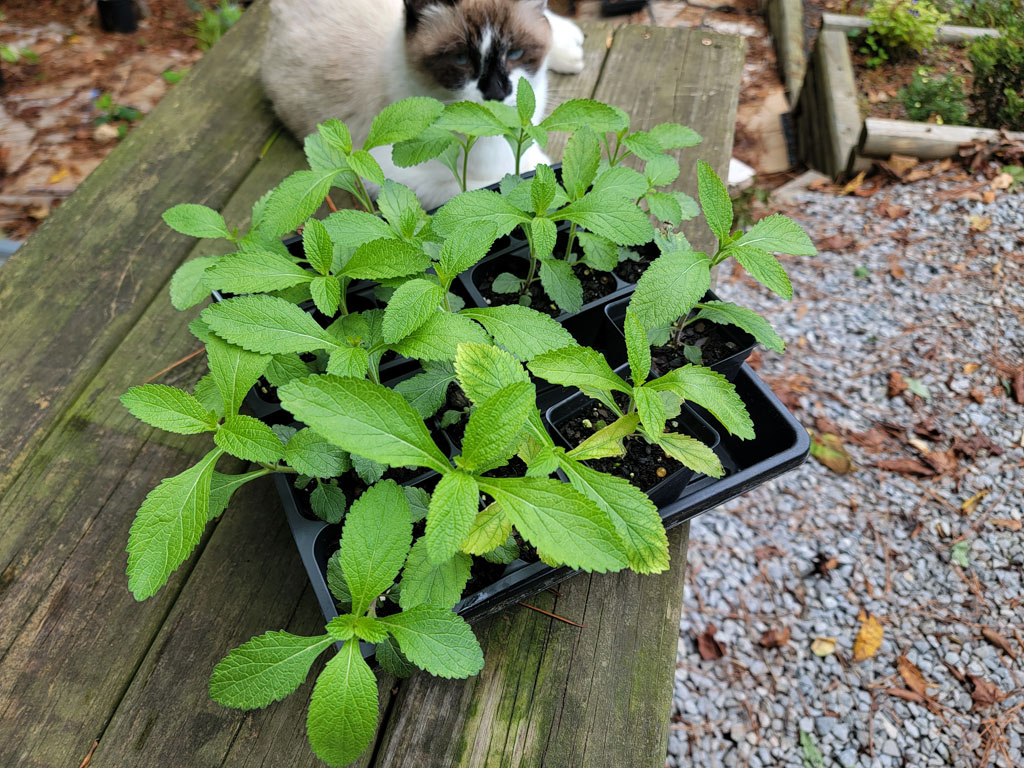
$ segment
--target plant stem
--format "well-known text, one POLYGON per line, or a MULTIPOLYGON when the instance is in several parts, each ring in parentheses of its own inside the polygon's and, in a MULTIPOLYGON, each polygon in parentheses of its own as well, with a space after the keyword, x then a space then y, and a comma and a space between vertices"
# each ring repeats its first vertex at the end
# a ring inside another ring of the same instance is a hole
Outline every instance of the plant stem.
POLYGON ((276 464, 271 464, 263 462, 256 462, 265 472, 261 476, 272 473, 297 474, 297 470, 293 468, 276 464))
POLYGON ((475 143, 476 139, 468 137, 464 146, 463 169, 463 176, 461 182, 461 191, 466 192, 468 185, 468 158, 471 149, 475 143))
POLYGON ((366 211, 372 214, 376 214, 375 208, 360 178, 356 175, 356 181, 357 187, 361 195, 358 200, 363 206, 366 211))
POLYGON ((530 265, 527 277, 520 291, 520 295, 526 295, 534 279, 538 260, 536 256, 535 249, 530 229, 525 225, 521 225, 521 229, 526 237, 529 246, 530 254, 530 265))
POLYGON ((339 281, 341 288, 339 303, 339 312, 340 316, 346 316, 350 313, 347 308, 347 289, 350 282, 350 279, 346 277, 341 277, 339 281))
POLYGON ((577 226, 575 222, 572 222, 570 228, 565 255, 565 259, 570 265, 574 264, 576 260, 572 252, 572 247, 574 240, 577 226))
POLYGON ((520 176, 520 164, 522 153, 522 145, 524 137, 524 132, 522 128, 520 128, 519 135, 517 141, 515 164, 515 175, 520 176))

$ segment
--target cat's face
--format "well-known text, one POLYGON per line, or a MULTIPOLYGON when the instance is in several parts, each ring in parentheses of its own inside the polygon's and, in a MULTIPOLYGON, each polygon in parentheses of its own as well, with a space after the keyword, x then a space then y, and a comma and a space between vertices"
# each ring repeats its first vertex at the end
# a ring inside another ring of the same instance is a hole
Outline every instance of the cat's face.
POLYGON ((513 103, 516 86, 521 76, 533 82, 542 72, 551 46, 551 30, 544 13, 547 0, 405 0, 406 20, 406 47, 410 63, 422 79, 451 93, 454 100, 495 100, 513 103))

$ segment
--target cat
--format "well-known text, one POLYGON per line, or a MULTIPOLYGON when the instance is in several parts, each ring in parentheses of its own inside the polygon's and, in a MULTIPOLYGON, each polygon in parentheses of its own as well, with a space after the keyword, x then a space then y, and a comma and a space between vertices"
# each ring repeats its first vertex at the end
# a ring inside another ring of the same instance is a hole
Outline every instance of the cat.
MULTIPOLYGON (((528 79, 537 99, 536 120, 543 116, 548 92, 547 69, 575 75, 583 68, 583 32, 572 22, 548 11, 546 0, 271 0, 272 17, 262 60, 262 82, 284 124, 301 139, 327 119, 338 118, 350 128, 355 146, 362 146, 374 115, 390 103, 409 96, 429 96, 444 102, 498 100, 513 106, 519 77, 528 79)), ((427 210, 440 205, 461 191, 450 171, 437 160, 410 168, 399 168, 391 161, 391 146, 372 149, 386 176, 410 187, 427 210)), ((475 144, 469 158, 468 188, 491 185, 515 170, 513 151, 502 137, 484 137, 475 144)), ((535 144, 526 150, 519 169, 524 172, 550 160, 535 144)))

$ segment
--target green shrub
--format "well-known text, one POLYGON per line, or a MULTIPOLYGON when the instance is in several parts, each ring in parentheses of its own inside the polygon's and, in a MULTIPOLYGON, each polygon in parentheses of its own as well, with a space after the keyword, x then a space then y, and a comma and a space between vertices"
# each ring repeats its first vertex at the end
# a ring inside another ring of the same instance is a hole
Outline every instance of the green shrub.
POLYGON ((974 73, 974 83, 972 95, 973 116, 978 124, 987 127, 1003 127, 1013 130, 1024 130, 1024 39, 1008 35, 997 38, 982 38, 971 45, 969 53, 974 73))
POLYGON ((961 0, 956 4, 954 13, 957 23, 969 26, 997 28, 1001 30, 1020 29, 1024 26, 1024 0, 971 0, 967 2, 961 0))
POLYGON ((911 84, 900 90, 899 96, 910 119, 916 121, 929 121, 934 117, 939 124, 963 125, 968 120, 963 78, 950 73, 940 78, 934 76, 932 68, 920 67, 915 71, 911 84))
POLYGON ((908 53, 920 53, 935 40, 939 26, 949 22, 950 16, 937 8, 928 0, 874 0, 866 16, 872 24, 865 36, 861 51, 868 55, 867 66, 874 68, 896 56, 908 53))
POLYGON ((223 0, 218 8, 210 9, 202 9, 200 18, 196 21, 196 28, 193 36, 197 39, 199 48, 205 51, 214 45, 241 16, 242 8, 236 3, 223 0))

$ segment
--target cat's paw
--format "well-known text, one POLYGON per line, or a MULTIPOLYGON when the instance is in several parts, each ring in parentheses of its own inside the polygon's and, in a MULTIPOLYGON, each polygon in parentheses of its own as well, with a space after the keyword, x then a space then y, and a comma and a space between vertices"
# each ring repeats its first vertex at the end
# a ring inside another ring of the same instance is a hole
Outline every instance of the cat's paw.
POLYGON ((557 73, 568 74, 577 74, 581 72, 584 65, 583 32, 575 23, 563 17, 547 12, 546 16, 552 29, 552 46, 547 68, 557 73))

